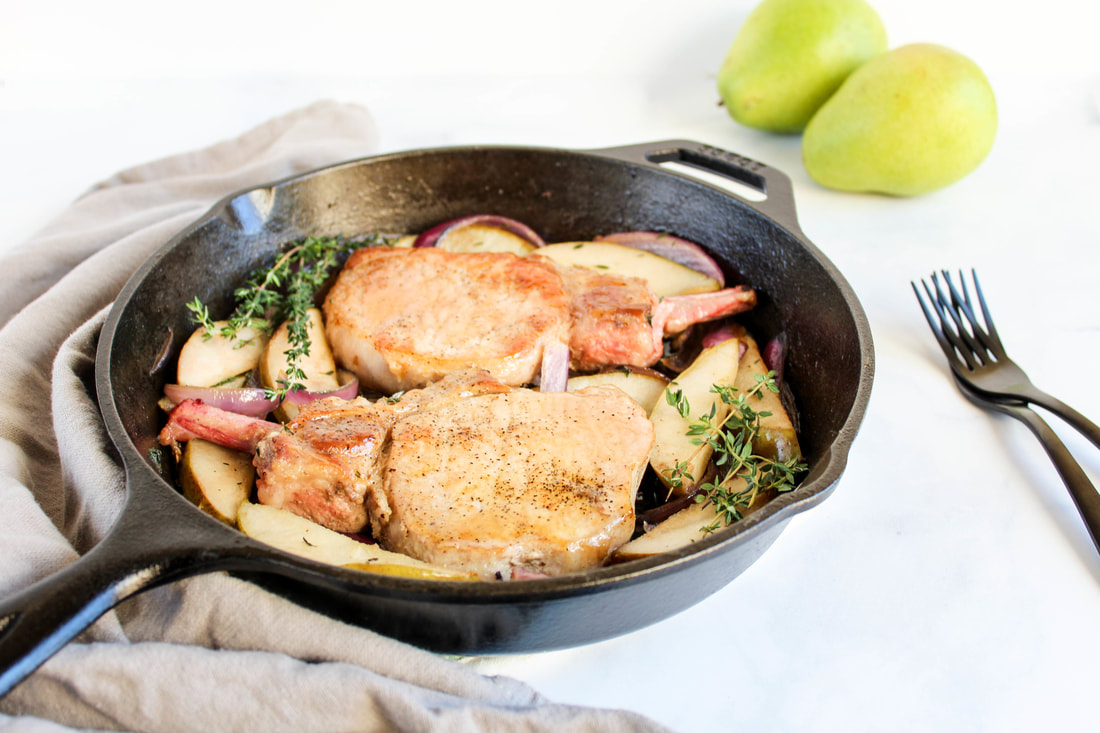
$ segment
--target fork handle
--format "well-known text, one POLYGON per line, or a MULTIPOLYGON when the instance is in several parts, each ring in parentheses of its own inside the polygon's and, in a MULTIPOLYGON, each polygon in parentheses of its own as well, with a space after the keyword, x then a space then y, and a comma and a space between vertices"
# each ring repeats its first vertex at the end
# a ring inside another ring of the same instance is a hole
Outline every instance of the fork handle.
POLYGON ((1002 411, 1024 422, 1039 439, 1066 486, 1079 512, 1096 547, 1100 551, 1100 496, 1088 477, 1061 440, 1040 415, 1025 405, 1002 405, 1002 411))
POLYGON ((1016 390, 1020 397, 1028 402, 1042 407, 1057 415, 1077 430, 1096 446, 1100 449, 1100 427, 1073 408, 1054 397, 1031 385, 1027 385, 1016 390))

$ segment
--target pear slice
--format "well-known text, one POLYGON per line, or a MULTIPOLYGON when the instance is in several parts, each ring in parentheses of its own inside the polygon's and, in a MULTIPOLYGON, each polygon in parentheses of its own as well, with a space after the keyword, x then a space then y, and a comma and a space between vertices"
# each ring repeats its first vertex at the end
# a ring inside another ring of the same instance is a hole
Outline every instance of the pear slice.
POLYGON ((344 564, 346 568, 379 574, 401 577, 431 580, 472 581, 478 579, 475 573, 466 573, 445 568, 431 567, 423 567, 400 563, 389 563, 382 561, 375 563, 357 563, 344 564))
POLYGON ((489 252, 508 252, 521 256, 529 254, 537 249, 534 244, 514 233, 500 227, 474 224, 450 228, 438 241, 435 246, 446 251, 464 253, 489 252))
POLYGON ((655 431, 655 443, 650 455, 650 463, 659 478, 667 486, 674 487, 669 474, 684 462, 691 479, 685 479, 680 488, 673 488, 674 493, 681 495, 703 476, 713 450, 709 446, 696 444, 698 436, 688 435, 690 425, 714 410, 713 423, 718 424, 729 412, 730 408, 711 390, 714 385, 733 386, 738 376, 741 343, 739 338, 731 338, 703 350, 689 366, 669 384, 668 390, 681 391, 690 408, 690 415, 686 418, 663 397, 657 401, 649 415, 655 431))
POLYGON ((610 385, 617 387, 641 405, 648 415, 657 402, 664 399, 664 393, 669 381, 667 377, 653 370, 633 370, 624 368, 591 374, 578 375, 568 378, 567 391, 572 392, 591 386, 610 385))
POLYGON ((249 373, 256 367, 267 345, 268 339, 266 335, 250 328, 240 328, 235 338, 226 338, 219 330, 228 325, 228 321, 215 321, 215 332, 209 334, 205 328, 200 327, 193 332, 182 348, 177 363, 177 383, 185 386, 202 387, 242 387, 249 373))
MULTIPOLYGON (((708 536, 707 529, 717 524, 720 529, 726 526, 713 503, 706 502, 693 502, 636 538, 619 547, 613 555, 613 561, 622 561, 643 558, 662 553, 675 551, 694 543, 708 536)), ((742 518, 764 505, 775 493, 774 492, 757 494, 748 506, 741 508, 742 518)), ((731 492, 744 491, 747 485, 742 477, 735 477, 728 488, 731 492)))
POLYGON ((248 500, 254 480, 255 473, 251 455, 234 450, 200 439, 194 439, 187 442, 183 451, 179 469, 179 477, 184 496, 206 513, 227 524, 236 525, 238 508, 248 500))
POLYGON ((613 555, 613 561, 622 561, 642 558, 680 549, 703 539, 708 536, 704 529, 720 520, 713 504, 692 503, 643 534, 619 547, 613 555))
POLYGON ((599 269, 621 276, 637 277, 647 281, 651 290, 659 297, 718 291, 722 285, 715 279, 681 264, 639 248, 607 242, 583 242, 577 241, 551 244, 535 250, 534 255, 546 257, 563 266, 582 266, 599 269))
MULTIPOLYGON (((338 372, 333 355, 325 334, 322 314, 318 308, 308 308, 307 335, 310 343, 309 354, 300 359, 299 366, 306 375, 303 384, 308 391, 325 392, 337 389, 340 385, 338 372)), ((269 341, 259 363, 259 375, 261 383, 270 390, 278 389, 280 380, 287 378, 288 362, 287 352, 291 350, 289 327, 284 321, 276 330, 269 341)), ((297 406, 285 401, 273 412, 276 419, 284 422, 292 419, 298 412, 297 406)))
POLYGON ((238 526, 242 532, 252 538, 286 552, 321 563, 349 567, 359 570, 409 577, 450 580, 476 580, 475 573, 455 570, 423 562, 402 554, 387 551, 378 546, 361 542, 317 524, 286 510, 261 504, 246 502, 240 506, 237 519, 238 526))
MULTIPOLYGON (((759 418, 757 435, 753 442, 753 451, 761 456, 781 461, 801 460, 801 451, 797 434, 789 415, 783 405, 779 394, 766 389, 759 392, 760 396, 751 398, 747 404, 758 413, 770 413, 759 418)), ((742 338, 747 347, 734 385, 742 395, 755 388, 759 376, 767 375, 768 370, 757 343, 752 336, 745 334, 742 338)))

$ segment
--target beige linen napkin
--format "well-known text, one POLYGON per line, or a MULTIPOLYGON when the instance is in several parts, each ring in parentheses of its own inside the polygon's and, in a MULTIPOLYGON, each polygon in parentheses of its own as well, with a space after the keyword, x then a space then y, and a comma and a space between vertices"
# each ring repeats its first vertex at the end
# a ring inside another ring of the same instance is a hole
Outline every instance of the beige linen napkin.
MULTIPOLYGON (((661 730, 659 726, 633 713, 554 704, 517 680, 483 676, 459 663, 308 611, 252 585, 223 574, 211 574, 147 591, 109 613, 0 701, 0 730, 257 731, 520 730, 587 731, 661 730)), ((324 165, 369 154, 376 148, 376 130, 368 111, 356 106, 322 102, 288 114, 209 148, 129 169, 94 187, 28 243, 0 262, 6 285, 0 293, 0 375, 0 594, 10 594, 74 561, 106 535, 122 504, 125 488, 96 408, 91 387, 97 334, 111 302, 140 262, 227 193, 324 165)))

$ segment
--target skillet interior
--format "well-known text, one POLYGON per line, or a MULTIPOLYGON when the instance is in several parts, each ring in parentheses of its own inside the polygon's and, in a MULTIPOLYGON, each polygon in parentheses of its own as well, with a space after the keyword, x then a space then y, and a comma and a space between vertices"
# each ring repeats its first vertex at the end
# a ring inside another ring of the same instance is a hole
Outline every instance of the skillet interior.
MULTIPOLYGON (((475 213, 497 213, 527 222, 548 241, 577 240, 612 231, 642 229, 670 231, 703 244, 722 261, 730 281, 753 284, 762 297, 749 326, 764 339, 784 330, 790 345, 785 377, 797 399, 801 443, 812 472, 799 490, 782 496, 744 521, 670 557, 643 560, 558 579, 517 583, 443 583, 376 576, 291 560, 275 551, 256 546, 261 572, 248 570, 245 577, 297 602, 434 650, 462 653, 540 650, 586 643, 640 628, 694 604, 730 581, 760 556, 794 514, 825 498, 838 480, 868 397, 874 361, 866 319, 844 280, 798 230, 792 201, 782 201, 786 178, 765 168, 755 183, 776 182, 766 214, 724 191, 666 171, 635 156, 633 149, 582 152, 527 148, 467 147, 408 152, 355 161, 231 196, 159 252, 127 286, 103 335, 110 353, 101 360, 100 396, 108 426, 131 472, 131 492, 174 491, 172 469, 155 440, 164 417, 155 405, 165 383, 174 379, 174 357, 193 328, 183 304, 197 296, 219 317, 231 310, 231 290, 256 268, 270 262, 280 244, 308 235, 340 235, 352 239, 376 232, 416 232, 449 218, 475 213)), ((694 143, 661 143, 654 147, 705 150, 694 143)), ((211 518, 210 532, 223 531, 211 518)))

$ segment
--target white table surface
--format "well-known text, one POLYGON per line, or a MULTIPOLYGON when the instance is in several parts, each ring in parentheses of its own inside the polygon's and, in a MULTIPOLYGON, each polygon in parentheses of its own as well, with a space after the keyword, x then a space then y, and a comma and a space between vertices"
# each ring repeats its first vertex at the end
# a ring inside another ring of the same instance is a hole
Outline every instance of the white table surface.
MULTIPOLYGON (((558 701, 632 709, 682 731, 1096 730, 1093 701, 1100 676, 1100 560, 1060 481, 1037 443, 1022 425, 978 411, 956 392, 908 284, 938 268, 978 267, 1007 346, 1037 382, 1100 419, 1100 318, 1098 184, 1100 157, 1100 55, 1092 44, 1096 24, 1074 0, 992 6, 983 0, 877 0, 893 45, 932 40, 965 52, 984 68, 997 94, 1001 122, 993 152, 975 173, 941 192, 910 200, 836 193, 816 186, 801 168, 798 137, 778 137, 738 127, 717 104, 714 75, 728 44, 753 4, 748 0, 411 3, 333 2, 244 4, 192 2, 158 14, 150 3, 16 2, 5 3, 0 32, 0 249, 15 248, 90 185, 123 167, 231 137, 270 117, 322 98, 363 103, 377 116, 383 151, 452 144, 496 143, 588 148, 672 138, 694 138, 762 161, 792 176, 802 229, 848 277, 870 317, 877 351, 877 373, 870 407, 839 487, 824 504, 796 518, 761 560, 720 592, 674 618, 626 636, 577 649, 477 662, 482 670, 521 678, 558 701)), ((1055 423, 1093 480, 1100 478, 1100 451, 1055 423)))

